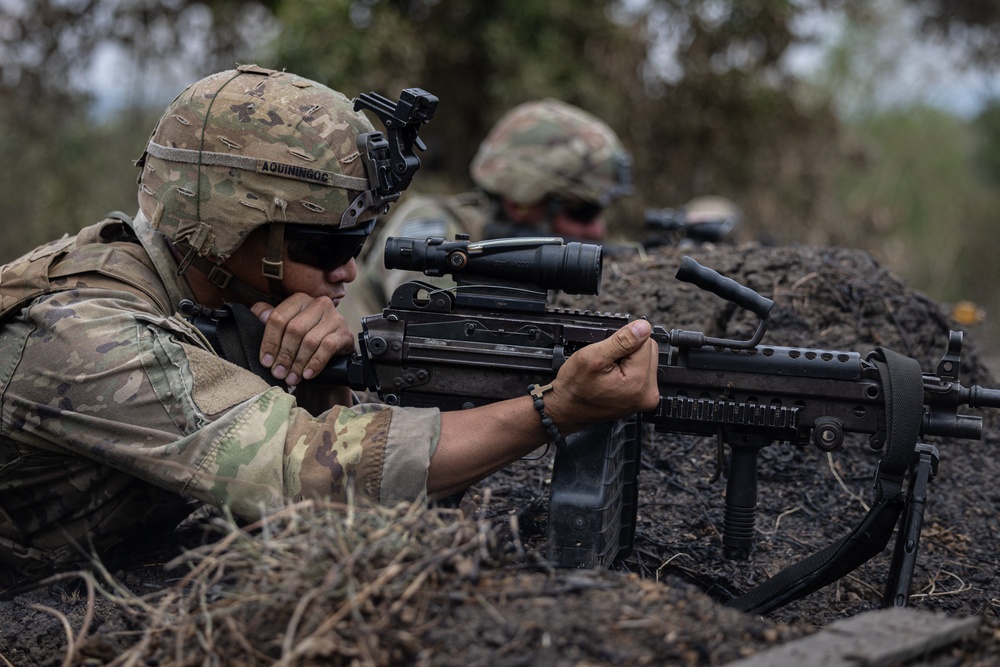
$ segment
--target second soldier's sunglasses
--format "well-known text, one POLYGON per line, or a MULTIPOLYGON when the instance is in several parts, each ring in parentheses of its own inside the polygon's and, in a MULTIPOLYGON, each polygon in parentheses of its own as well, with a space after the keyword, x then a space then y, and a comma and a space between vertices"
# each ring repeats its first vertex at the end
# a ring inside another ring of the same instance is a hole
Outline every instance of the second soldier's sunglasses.
POLYGON ((570 201, 554 198, 552 198, 547 201, 550 208, 550 214, 561 213, 566 217, 575 222, 584 224, 588 224, 592 222, 600 215, 603 210, 602 206, 592 203, 580 200, 574 200, 570 201))
POLYGON ((289 241, 288 254, 290 260, 319 268, 325 271, 330 271, 346 264, 353 258, 358 257, 374 226, 375 219, 359 227, 347 230, 332 229, 328 226, 312 225, 297 225, 289 224, 285 226, 285 239, 289 241))

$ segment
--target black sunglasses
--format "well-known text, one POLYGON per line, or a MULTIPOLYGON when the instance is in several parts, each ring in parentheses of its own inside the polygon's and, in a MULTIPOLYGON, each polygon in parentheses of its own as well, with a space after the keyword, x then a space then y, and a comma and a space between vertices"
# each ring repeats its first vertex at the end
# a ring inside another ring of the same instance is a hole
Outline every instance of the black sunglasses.
POLYGON ((573 200, 571 201, 553 198, 549 200, 549 206, 550 214, 553 215, 560 212, 574 222, 583 223, 589 223, 596 219, 604 209, 600 205, 580 200, 573 200))
POLYGON ((288 255, 290 260, 319 268, 325 271, 330 271, 346 264, 353 258, 358 257, 374 226, 374 219, 364 226, 347 230, 331 229, 325 226, 297 225, 285 225, 285 237, 288 242, 288 255))

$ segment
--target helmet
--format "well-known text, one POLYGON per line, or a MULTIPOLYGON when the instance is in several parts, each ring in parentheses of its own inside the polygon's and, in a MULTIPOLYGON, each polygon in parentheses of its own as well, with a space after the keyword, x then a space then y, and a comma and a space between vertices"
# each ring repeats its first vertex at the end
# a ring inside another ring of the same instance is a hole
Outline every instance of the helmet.
POLYGON ((139 206, 152 227, 193 254, 221 263, 257 228, 273 222, 350 228, 375 218, 374 205, 345 214, 370 186, 364 160, 359 156, 358 136, 375 131, 370 121, 342 94, 310 80, 288 73, 248 65, 209 76, 187 87, 166 110, 156 126, 140 161, 139 206))
POLYGON ((630 176, 631 159, 610 127, 594 116, 578 108, 554 99, 545 99, 519 105, 503 116, 482 143, 471 165, 471 175, 477 186, 490 193, 521 205, 534 205, 548 198, 577 199, 603 207, 631 191, 630 176))
POLYGON ((684 234, 686 242, 698 244, 723 241, 742 222, 742 215, 735 203, 725 197, 714 195, 704 195, 692 199, 684 205, 684 234))
POLYGON ((690 200, 684 206, 687 222, 693 223, 706 221, 729 220, 734 224, 740 221, 742 215, 738 207, 730 200, 724 197, 715 195, 703 195, 690 200))

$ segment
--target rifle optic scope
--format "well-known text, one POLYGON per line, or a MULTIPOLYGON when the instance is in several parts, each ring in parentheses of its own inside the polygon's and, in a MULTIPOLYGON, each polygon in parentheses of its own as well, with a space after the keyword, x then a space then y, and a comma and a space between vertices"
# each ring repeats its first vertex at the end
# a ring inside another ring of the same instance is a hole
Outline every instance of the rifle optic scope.
POLYGON ((497 239, 479 242, 465 240, 447 241, 439 236, 423 239, 390 237, 385 244, 384 263, 386 268, 419 271, 429 276, 452 275, 460 285, 479 279, 491 279, 531 285, 539 288, 558 290, 570 294, 599 294, 602 270, 602 249, 600 245, 575 242, 565 243, 560 237, 517 238, 497 239))

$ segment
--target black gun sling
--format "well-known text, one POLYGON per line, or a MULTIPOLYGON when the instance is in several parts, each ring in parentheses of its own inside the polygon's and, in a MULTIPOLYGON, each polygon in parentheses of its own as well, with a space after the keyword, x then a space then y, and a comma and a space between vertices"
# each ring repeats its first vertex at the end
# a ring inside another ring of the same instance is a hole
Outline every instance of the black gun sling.
POLYGON ((832 545, 787 568, 724 605, 747 613, 764 614, 805 596, 839 579, 865 563, 885 548, 906 502, 902 479, 913 460, 922 422, 923 402, 923 388, 922 371, 917 361, 883 348, 879 348, 868 357, 878 368, 883 389, 886 409, 886 449, 876 471, 874 504, 858 527, 832 545))

